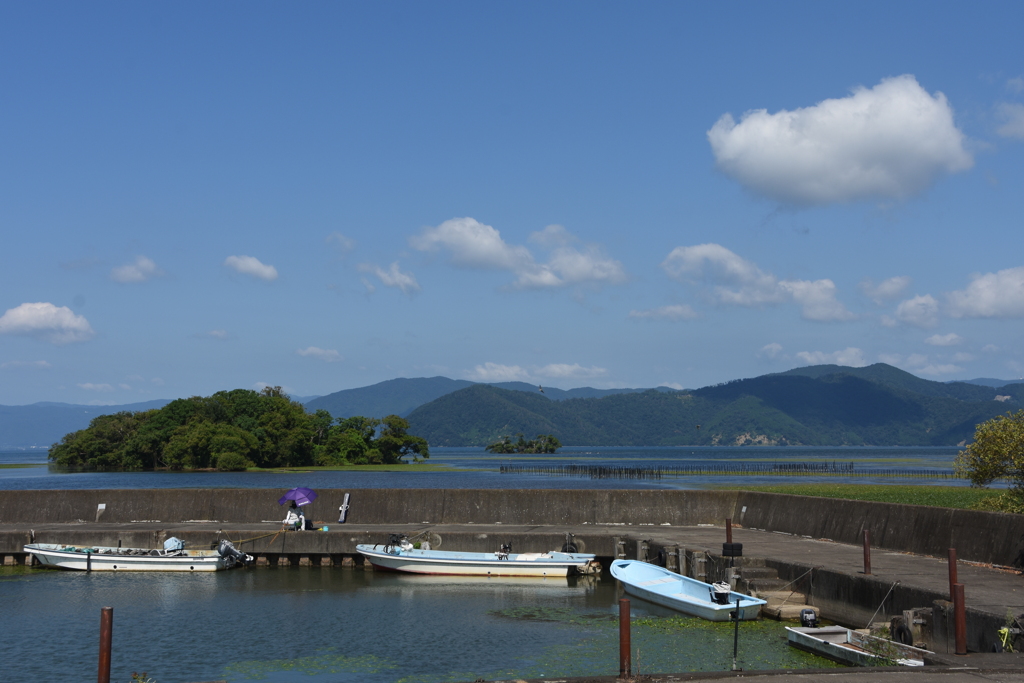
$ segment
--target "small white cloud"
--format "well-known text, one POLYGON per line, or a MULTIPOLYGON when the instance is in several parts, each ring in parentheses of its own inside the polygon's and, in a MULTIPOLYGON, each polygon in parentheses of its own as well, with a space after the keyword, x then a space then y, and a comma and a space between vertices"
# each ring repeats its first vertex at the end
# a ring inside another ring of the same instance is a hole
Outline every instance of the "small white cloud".
POLYGON ((505 365, 488 362, 481 365, 475 366, 472 372, 468 374, 466 378, 475 381, 488 382, 528 381, 530 377, 529 373, 523 368, 517 365, 505 365))
POLYGON ((974 355, 969 353, 963 352, 959 352, 953 355, 953 362, 963 363, 970 362, 975 359, 974 355))
POLYGON ((1009 92, 1016 93, 1020 93, 1024 92, 1024 78, 1020 77, 1015 77, 1007 80, 1006 84, 1006 88, 1009 92))
POLYGON ((900 354, 888 353, 880 353, 879 356, 879 360, 884 363, 895 366, 899 366, 902 362, 903 358, 900 354))
POLYGON ((23 361, 18 360, 14 361, 10 361, 0 364, 0 368, 21 368, 46 369, 53 367, 50 363, 44 360, 32 361, 23 361))
POLYGON ((370 295, 376 292, 376 287, 368 279, 364 278, 359 278, 366 289, 366 294, 370 295))
POLYGON ((771 359, 776 359, 782 354, 783 346, 778 343, 774 342, 763 346, 758 352, 756 356, 771 359))
POLYGON ((880 198, 901 199, 919 194, 943 174, 966 170, 974 164, 971 155, 964 147, 965 137, 954 123, 953 112, 943 94, 929 95, 911 74, 885 79, 873 88, 856 87, 847 98, 825 100, 811 107, 770 114, 764 109, 745 112, 738 125, 730 114, 724 114, 707 133, 719 169, 753 192, 784 202, 802 206, 880 198))
POLYGON ((773 275, 762 270, 755 264, 739 256, 723 246, 711 243, 687 247, 676 247, 661 264, 667 274, 678 281, 694 284, 703 283, 712 287, 712 298, 723 304, 753 307, 778 304, 791 301, 800 306, 803 319, 822 322, 851 320, 856 317, 836 299, 836 287, 829 278, 814 281, 798 280, 779 280, 773 275))
POLYGON ((683 390, 684 386, 676 382, 662 382, 657 385, 677 390, 683 390))
POLYGON ((224 265, 234 270, 239 273, 252 276, 267 281, 272 281, 278 279, 278 273, 275 267, 271 265, 264 264, 258 259, 254 257, 242 255, 241 256, 231 255, 225 260, 224 265))
POLYGON ((880 323, 883 327, 892 328, 899 326, 899 321, 892 317, 887 315, 881 315, 880 318, 880 323))
POLYGON ((1024 317, 1024 267, 1016 267, 992 273, 974 275, 971 282, 966 289, 947 294, 947 311, 950 316, 958 318, 1015 318, 1024 317))
POLYGON ((325 244, 333 245, 341 255, 347 254, 354 250, 356 246, 356 242, 350 238, 338 232, 332 232, 325 240, 325 244))
POLYGON ((949 333, 944 335, 936 334, 925 339, 925 343, 934 346, 955 346, 960 344, 964 341, 962 337, 955 333, 949 333))
POLYGON ((1024 104, 1016 103, 1001 103, 996 110, 996 116, 1003 124, 995 131, 1001 136, 1018 140, 1024 140, 1024 104))
POLYGON ((915 370, 916 373, 931 376, 937 376, 954 374, 963 372, 964 368, 953 364, 929 364, 915 370))
POLYGON ((929 328, 938 325, 938 302, 930 295, 919 295, 898 304, 895 315, 900 322, 922 328, 929 328))
POLYGON ((335 362, 344 360, 337 350, 325 349, 311 346, 304 349, 297 350, 296 352, 299 356, 314 358, 326 362, 335 362))
POLYGON ((984 353, 996 353, 1000 351, 999 347, 992 344, 988 344, 981 348, 984 353))
POLYGON ((896 276, 887 279, 876 285, 870 279, 866 279, 860 283, 860 287, 863 293, 874 302, 880 305, 887 301, 898 298, 911 283, 911 278, 906 276, 896 276))
MULTIPOLYGON (((405 273, 400 270, 397 260, 391 264, 387 271, 374 264, 359 264, 359 270, 363 272, 368 272, 376 275, 383 285, 401 290, 405 294, 410 296, 421 289, 413 274, 411 273, 405 273)), ((368 288, 372 294, 372 285, 368 285, 368 288)))
POLYGON ((207 334, 207 336, 220 340, 225 340, 229 338, 229 335, 227 331, 222 329, 216 329, 210 330, 207 334))
POLYGON ((105 383, 98 384, 92 383, 80 383, 76 385, 83 390, 101 392, 111 392, 115 390, 111 384, 105 383))
POLYGON ((131 386, 125 383, 121 383, 117 386, 123 390, 131 390, 131 386))
POLYGON ((68 307, 58 307, 46 301, 36 303, 24 303, 15 308, 9 309, 0 318, 0 334, 7 334, 31 336, 59 345, 85 341, 93 337, 95 333, 88 322, 83 316, 74 314, 68 307))
POLYGON ((541 377, 568 379, 581 378, 591 378, 603 376, 607 374, 607 369, 594 366, 588 368, 575 363, 573 364, 550 364, 534 370, 534 374, 541 377))
POLYGON ((429 252, 444 249, 450 252, 452 265, 458 267, 511 272, 517 277, 512 286, 518 289, 556 288, 571 285, 621 284, 628 279, 620 262, 606 257, 598 246, 590 245, 580 249, 569 245, 576 240, 563 226, 553 225, 531 235, 530 240, 552 250, 547 263, 538 263, 531 252, 524 246, 507 244, 497 229, 467 217, 448 220, 436 227, 425 228, 420 235, 409 238, 410 246, 420 251, 429 252))
POLYGON ((851 367, 863 367, 868 364, 864 357, 861 349, 853 347, 848 348, 830 353, 818 351, 809 352, 803 351, 796 354, 797 358, 810 365, 815 365, 832 364, 851 367))
POLYGON ((674 321, 689 320, 699 317, 699 314, 688 305, 667 305, 655 309, 643 310, 632 310, 629 314, 629 318, 636 319, 665 319, 674 321))
POLYGON ((114 281, 122 283, 138 283, 143 282, 163 274, 153 261, 144 256, 140 255, 133 264, 119 266, 112 269, 110 276, 114 281))

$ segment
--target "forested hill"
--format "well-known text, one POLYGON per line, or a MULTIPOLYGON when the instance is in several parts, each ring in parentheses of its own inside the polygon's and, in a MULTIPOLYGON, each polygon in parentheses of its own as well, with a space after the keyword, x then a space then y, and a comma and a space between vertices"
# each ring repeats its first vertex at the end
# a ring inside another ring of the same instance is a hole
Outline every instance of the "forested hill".
POLYGON ((407 416, 413 432, 426 438, 432 446, 485 445, 505 435, 553 434, 567 446, 784 445, 956 445, 970 439, 977 423, 1024 405, 1024 385, 1009 385, 996 389, 961 383, 946 384, 923 380, 885 364, 863 368, 820 366, 736 381, 691 391, 654 391, 552 402, 537 394, 476 385, 446 395, 416 409, 407 416))

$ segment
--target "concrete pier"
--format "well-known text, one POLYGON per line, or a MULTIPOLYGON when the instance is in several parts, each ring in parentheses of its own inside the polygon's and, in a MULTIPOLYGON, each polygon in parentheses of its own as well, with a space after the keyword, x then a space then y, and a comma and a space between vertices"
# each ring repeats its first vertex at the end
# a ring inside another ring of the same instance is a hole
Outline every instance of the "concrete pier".
POLYGON ((232 489, 164 490, 0 491, 0 556, 5 564, 30 562, 22 547, 31 542, 159 548, 167 537, 176 536, 197 549, 227 537, 262 565, 361 569, 363 562, 354 547, 359 543, 384 543, 390 533, 421 534, 437 549, 489 552, 510 541, 518 552, 561 549, 570 533, 580 552, 595 553, 606 566, 613 558, 634 558, 660 563, 705 580, 743 581, 744 566, 774 570, 788 590, 800 591, 825 619, 860 628, 913 609, 931 610, 926 630, 929 647, 942 654, 953 651, 947 554, 954 546, 960 559, 959 582, 965 584, 969 650, 989 653, 1008 614, 1024 615, 1024 583, 1015 567, 1021 565, 1024 516, 731 491, 487 490, 352 490, 347 524, 337 524, 337 512, 346 490, 324 490, 306 512, 329 531, 281 531, 280 490, 232 489), (734 570, 721 555, 726 519, 733 519, 733 541, 744 545, 734 570), (869 529, 873 547, 871 575, 863 574, 863 530, 869 529))

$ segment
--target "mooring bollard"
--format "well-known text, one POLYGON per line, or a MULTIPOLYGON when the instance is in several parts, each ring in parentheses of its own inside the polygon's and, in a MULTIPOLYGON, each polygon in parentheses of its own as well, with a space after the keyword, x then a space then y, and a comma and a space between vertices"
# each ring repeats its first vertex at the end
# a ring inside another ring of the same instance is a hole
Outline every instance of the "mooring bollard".
POLYGON ((965 600, 964 585, 957 582, 954 586, 953 596, 954 618, 955 642, 955 655, 967 655, 967 650, 965 600))
POLYGON ((630 601, 627 599, 619 599, 619 657, 620 661, 619 670, 619 679, 626 679, 631 676, 630 611, 630 601))
POLYGON ((113 607, 103 607, 101 611, 100 634, 99 662, 98 669, 98 683, 110 683, 111 656, 113 607))
POLYGON ((954 601, 954 587, 957 582, 957 557, 955 548, 950 548, 948 551, 948 568, 950 592, 949 591, 950 601, 954 601))
POLYGON ((863 539, 864 570, 864 575, 871 575, 870 541, 870 531, 865 528, 863 539))

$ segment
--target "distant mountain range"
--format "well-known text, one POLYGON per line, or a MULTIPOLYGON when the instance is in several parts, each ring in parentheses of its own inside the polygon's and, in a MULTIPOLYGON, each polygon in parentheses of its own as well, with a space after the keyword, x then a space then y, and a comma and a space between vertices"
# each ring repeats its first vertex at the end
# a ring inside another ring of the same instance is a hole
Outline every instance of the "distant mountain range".
POLYGON ((485 445, 507 435, 553 434, 567 446, 779 445, 806 445, 951 446, 970 440, 977 424, 1024 404, 1024 384, 1007 384, 998 389, 967 383, 942 383, 925 380, 888 365, 878 364, 866 367, 815 366, 687 391, 655 391, 553 402, 533 393, 509 391, 493 386, 475 385, 444 396, 413 410, 408 417, 412 432, 426 438, 432 446, 485 445))
MULTIPOLYGON (((426 437, 432 445, 485 445, 506 434, 555 434, 565 445, 688 445, 749 443, 915 445, 952 445, 971 437, 976 423, 1024 405, 1024 384, 1017 380, 980 379, 947 383, 925 380, 883 363, 861 368, 830 365, 813 366, 693 390, 653 389, 597 389, 588 387, 565 390, 517 382, 482 384, 442 377, 395 379, 317 397, 296 397, 310 412, 323 408, 335 417, 400 415, 411 420, 413 433, 426 437)), ((125 405, 99 406, 44 402, 23 406, 0 406, 0 449, 47 448, 69 432, 85 428, 98 415, 163 407, 169 398, 125 405)))

